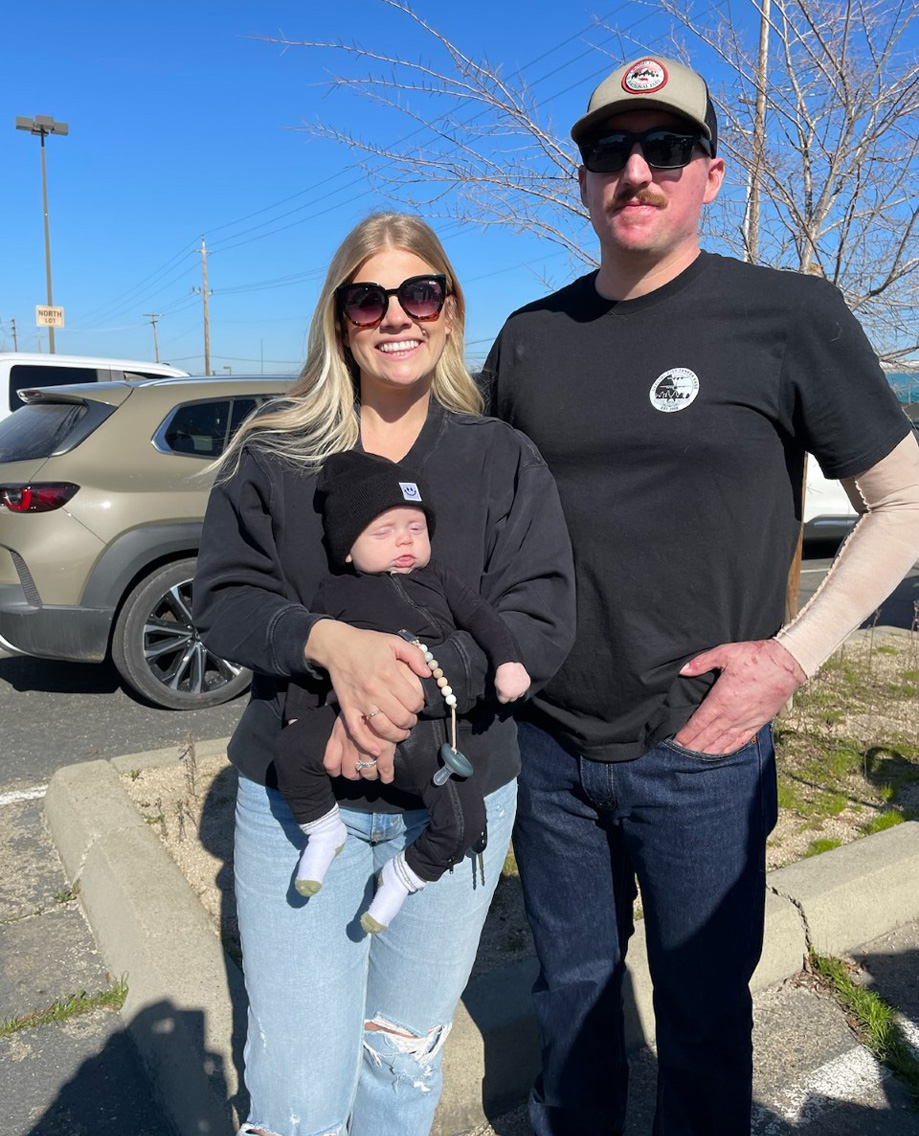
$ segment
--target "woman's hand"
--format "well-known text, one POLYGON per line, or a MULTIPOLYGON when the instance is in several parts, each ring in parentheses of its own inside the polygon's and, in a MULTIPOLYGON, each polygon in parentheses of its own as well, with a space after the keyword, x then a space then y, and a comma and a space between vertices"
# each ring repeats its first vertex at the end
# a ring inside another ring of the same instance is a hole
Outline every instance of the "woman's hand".
POLYGON ((349 736, 343 720, 339 715, 335 720, 332 732, 326 747, 324 762, 325 771, 331 776, 342 776, 352 780, 366 779, 371 780, 378 779, 385 783, 393 782, 394 775, 393 763, 396 746, 394 743, 377 740, 378 756, 373 756, 360 750, 349 736))
MULTIPOLYGON (((357 629, 337 620, 323 619, 313 626, 304 651, 307 661, 327 671, 335 692, 348 737, 355 747, 369 757, 384 758, 386 748, 382 743, 396 744, 406 739, 424 702, 423 688, 417 679, 430 677, 430 671, 418 649, 398 636, 357 629)), ((350 775, 343 766, 342 775, 350 775)))

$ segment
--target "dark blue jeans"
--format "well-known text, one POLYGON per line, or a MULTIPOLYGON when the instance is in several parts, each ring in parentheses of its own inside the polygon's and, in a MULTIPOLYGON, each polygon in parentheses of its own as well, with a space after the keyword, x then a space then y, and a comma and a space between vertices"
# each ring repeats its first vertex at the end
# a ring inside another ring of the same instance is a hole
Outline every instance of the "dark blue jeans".
POLYGON ((542 1071, 531 1094, 530 1120, 537 1136, 611 1136, 623 1132, 628 1078, 622 1014, 622 982, 637 877, 640 884, 654 997, 659 1072, 654 1136, 750 1136, 752 1091, 752 1013, 749 981, 761 954, 765 895, 765 841, 776 821, 776 777, 770 727, 764 728, 753 742, 731 755, 696 754, 667 740, 634 762, 610 764, 587 760, 563 748, 549 733, 523 722, 519 730, 522 764, 514 845, 541 968, 533 995, 542 1044, 542 1071))

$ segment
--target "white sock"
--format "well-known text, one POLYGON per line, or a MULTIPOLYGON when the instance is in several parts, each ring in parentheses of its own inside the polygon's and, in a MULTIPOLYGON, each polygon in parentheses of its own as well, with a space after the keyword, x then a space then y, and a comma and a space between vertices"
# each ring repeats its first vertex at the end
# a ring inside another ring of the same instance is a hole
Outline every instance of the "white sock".
POLYGON ((418 877, 405 862, 404 852, 386 862, 380 874, 376 891, 368 911, 361 916, 361 926, 368 933, 376 934, 385 929, 400 910, 407 896, 423 888, 427 882, 418 877))
POLYGON ((320 890, 326 873, 334 858, 343 848, 347 835, 347 831, 341 819, 337 803, 331 811, 317 820, 300 825, 301 830, 307 835, 307 844, 298 863, 295 885, 297 892, 306 896, 314 895, 320 890))

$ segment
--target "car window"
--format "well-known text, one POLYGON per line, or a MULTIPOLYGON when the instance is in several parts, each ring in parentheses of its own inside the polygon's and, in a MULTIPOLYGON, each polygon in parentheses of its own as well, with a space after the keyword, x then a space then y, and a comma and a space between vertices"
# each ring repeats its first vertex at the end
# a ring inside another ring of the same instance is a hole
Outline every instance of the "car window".
POLYGON ((237 398, 234 402, 230 433, 227 444, 232 438, 243 423, 256 408, 258 401, 253 398, 237 398))
MULTIPOLYGON (((18 396, 18 392, 24 389, 45 387, 97 381, 99 377, 96 369, 91 367, 76 367, 64 365, 47 365, 17 364, 10 368, 10 410, 17 410, 25 405, 18 396)), ((106 373, 103 378, 109 378, 106 373)))
POLYGON ((59 449, 73 429, 88 412, 84 403, 34 403, 23 405, 17 413, 0 421, 0 462, 20 461, 47 457, 59 449))
POLYGON ((191 455, 213 459, 221 455, 235 432, 257 405, 256 398, 240 398, 188 404, 177 408, 158 433, 155 441, 174 453, 191 455))

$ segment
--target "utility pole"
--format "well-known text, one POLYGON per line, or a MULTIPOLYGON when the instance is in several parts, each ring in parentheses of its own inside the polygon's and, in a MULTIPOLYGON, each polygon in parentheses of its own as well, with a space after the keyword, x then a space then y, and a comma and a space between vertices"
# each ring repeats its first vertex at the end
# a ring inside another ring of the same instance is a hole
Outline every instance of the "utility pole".
MULTIPOLYGON (((760 11, 761 18, 758 63, 757 68, 757 90, 754 114, 753 137, 753 157, 749 185, 749 209, 746 228, 747 259, 752 263, 757 263, 762 169, 765 150, 766 118, 766 93, 768 78, 768 62, 771 0, 762 0, 760 11)), ((789 571, 786 586, 785 606, 786 620, 790 621, 797 615, 800 604, 800 581, 803 551, 803 522, 799 530, 797 546, 789 571)), ((805 501, 808 457, 805 455, 801 489, 802 517, 805 501)))
POLYGON ((14 351, 18 351, 18 342, 16 324, 15 318, 11 318, 10 322, 14 348, 14 351))
POLYGON ((157 323, 164 313, 143 313, 144 316, 150 320, 153 331, 155 354, 155 360, 158 364, 160 360, 158 346, 157 327, 157 323))
POLYGON ((204 357, 205 375, 211 375, 210 358, 209 327, 209 294, 207 276, 207 253, 205 241, 202 236, 201 250, 202 262, 202 289, 194 288, 193 292, 201 291, 203 298, 204 357))
POLYGON ((757 90, 754 114, 753 139, 753 160, 750 174, 749 193, 749 209, 746 228, 748 261, 757 263, 762 170, 765 147, 766 105, 766 88, 768 76, 768 59, 771 0, 762 0, 759 51, 757 71, 757 90))

